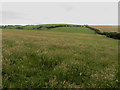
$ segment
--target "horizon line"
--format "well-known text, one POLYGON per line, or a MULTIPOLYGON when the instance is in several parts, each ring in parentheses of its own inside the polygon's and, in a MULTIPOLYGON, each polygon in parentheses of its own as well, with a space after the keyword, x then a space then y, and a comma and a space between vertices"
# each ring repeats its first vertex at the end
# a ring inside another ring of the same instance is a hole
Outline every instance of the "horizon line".
POLYGON ((50 24, 68 24, 81 25, 97 25, 95 26, 100 25, 104 25, 108 26, 111 25, 118 26, 120 24, 83 24, 71 23, 42 23, 40 24, 0 24, 1 25, 37 25, 50 24))

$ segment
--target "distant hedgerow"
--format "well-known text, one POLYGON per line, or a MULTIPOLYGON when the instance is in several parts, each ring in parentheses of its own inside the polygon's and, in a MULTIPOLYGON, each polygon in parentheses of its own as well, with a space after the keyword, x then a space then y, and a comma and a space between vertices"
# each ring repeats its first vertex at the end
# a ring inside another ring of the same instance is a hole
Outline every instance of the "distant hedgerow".
POLYGON ((87 25, 85 26, 90 29, 95 31, 97 34, 104 35, 110 38, 116 39, 120 39, 120 33, 114 32, 102 32, 99 30, 94 28, 87 25))

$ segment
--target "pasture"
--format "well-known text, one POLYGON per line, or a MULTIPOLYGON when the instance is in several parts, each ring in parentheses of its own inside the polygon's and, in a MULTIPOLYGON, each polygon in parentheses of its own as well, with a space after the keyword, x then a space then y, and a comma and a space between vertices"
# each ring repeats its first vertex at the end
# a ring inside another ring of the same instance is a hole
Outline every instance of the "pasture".
POLYGON ((2 82, 3 88, 55 88, 53 87, 60 88, 102 88, 106 87, 111 88, 118 87, 118 40, 113 39, 107 37, 103 35, 95 34, 95 32, 85 27, 58 27, 60 28, 55 28, 47 30, 33 30, 3 29, 2 32, 2 82))

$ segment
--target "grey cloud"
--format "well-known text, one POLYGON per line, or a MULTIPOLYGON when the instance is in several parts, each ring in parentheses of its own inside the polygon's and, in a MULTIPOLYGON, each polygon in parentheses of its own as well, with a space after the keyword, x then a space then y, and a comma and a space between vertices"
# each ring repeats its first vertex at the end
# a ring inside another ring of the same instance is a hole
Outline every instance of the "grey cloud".
POLYGON ((117 3, 94 3, 96 2, 88 3, 89 2, 84 3, 80 2, 68 3, 67 2, 57 3, 53 2, 49 3, 49 2, 44 3, 40 2, 42 3, 4 3, 3 6, 3 23, 6 24, 7 23, 11 24, 15 23, 26 24, 31 24, 48 23, 69 23, 86 24, 117 24, 117 8, 117 3))
POLYGON ((5 19, 12 19, 21 18, 20 13, 15 12, 11 11, 2 11, 2 18, 5 19))
POLYGON ((15 12, 11 11, 2 11, 2 21, 3 19, 2 23, 4 24, 8 22, 10 23, 8 24, 14 23, 11 21, 15 21, 14 24, 15 24, 17 19, 18 22, 16 23, 21 23, 22 25, 21 21, 26 22, 26 24, 30 22, 37 23, 35 21, 27 17, 23 17, 22 14, 22 13, 15 12))

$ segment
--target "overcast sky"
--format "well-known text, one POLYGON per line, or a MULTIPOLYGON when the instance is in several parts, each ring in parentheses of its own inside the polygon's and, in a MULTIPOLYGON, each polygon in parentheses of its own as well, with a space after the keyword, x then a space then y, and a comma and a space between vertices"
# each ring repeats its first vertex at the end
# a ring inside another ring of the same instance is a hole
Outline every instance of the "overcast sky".
POLYGON ((61 23, 78 24, 106 24, 104 25, 113 24, 118 24, 118 3, 116 2, 15 2, 5 2, 3 3, 2 4, 2 24, 46 24, 61 23))

